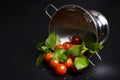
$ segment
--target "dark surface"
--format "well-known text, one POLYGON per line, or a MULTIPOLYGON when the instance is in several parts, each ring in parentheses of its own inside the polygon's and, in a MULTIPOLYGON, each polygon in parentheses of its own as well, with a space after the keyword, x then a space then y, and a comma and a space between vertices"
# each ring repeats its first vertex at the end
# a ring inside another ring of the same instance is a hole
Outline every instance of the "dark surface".
POLYGON ((49 1, 43 0, 39 0, 19 1, 13 1, 9 0, 11 1, 2 1, 1 4, 1 11, 0 38, 0 74, 1 72, 0 80, 79 80, 120 80, 119 70, 120 64, 119 60, 120 56, 119 51, 119 47, 120 35, 119 37, 120 32, 119 21, 120 15, 119 2, 118 2, 114 0, 67 0, 47 0, 49 1), (72 75, 69 71, 68 74, 62 77, 58 77, 54 75, 54 72, 43 64, 39 68, 35 66, 35 63, 37 56, 36 54, 38 53, 35 47, 36 44, 40 41, 42 41, 46 39, 48 35, 48 30, 49 18, 44 12, 46 6, 50 3, 54 5, 58 8, 66 4, 76 4, 88 10, 91 9, 96 10, 100 12, 105 15, 109 23, 110 29, 110 34, 108 39, 105 43, 104 48, 100 54, 101 55, 103 59, 101 63, 97 66, 93 68, 91 65, 87 70, 86 70, 82 73, 78 75, 72 75))

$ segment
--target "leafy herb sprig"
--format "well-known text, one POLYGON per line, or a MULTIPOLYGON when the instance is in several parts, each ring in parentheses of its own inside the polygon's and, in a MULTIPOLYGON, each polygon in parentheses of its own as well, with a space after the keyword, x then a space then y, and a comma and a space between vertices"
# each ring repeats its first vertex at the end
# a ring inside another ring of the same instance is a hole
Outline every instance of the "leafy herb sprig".
POLYGON ((43 60, 46 53, 51 52, 53 52, 52 57, 53 58, 54 58, 60 62, 64 62, 68 60, 67 59, 71 56, 70 55, 76 56, 76 58, 74 60, 74 64, 77 70, 80 70, 86 68, 89 64, 89 60, 88 62, 89 57, 87 57, 83 54, 87 51, 91 53, 91 54, 95 54, 101 50, 102 50, 103 46, 102 44, 101 46, 101 44, 97 42, 97 38, 96 38, 95 34, 91 33, 89 33, 86 35, 85 36, 83 39, 83 41, 81 45, 76 45, 72 47, 67 50, 63 49, 59 48, 61 49, 55 49, 55 47, 56 45, 61 43, 59 36, 54 32, 50 34, 46 40, 47 41, 41 42, 40 42, 36 45, 37 49, 41 52, 39 56, 37 58, 36 64, 37 66, 40 65, 40 64, 43 60))
POLYGON ((48 54, 46 53, 50 52, 54 51, 55 45, 60 44, 60 39, 55 32, 54 32, 50 34, 46 40, 47 41, 39 42, 36 46, 36 48, 41 52, 37 58, 36 63, 37 66, 41 64, 40 63, 43 61, 45 54, 48 54))

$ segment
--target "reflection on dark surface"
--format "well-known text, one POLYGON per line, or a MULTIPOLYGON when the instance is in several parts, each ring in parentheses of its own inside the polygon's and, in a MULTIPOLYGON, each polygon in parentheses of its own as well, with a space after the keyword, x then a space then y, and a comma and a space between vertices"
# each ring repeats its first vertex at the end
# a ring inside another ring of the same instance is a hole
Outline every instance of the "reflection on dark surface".
POLYGON ((116 68, 113 66, 105 64, 105 65, 102 64, 94 68, 92 75, 93 76, 96 78, 98 79, 96 80, 103 80, 107 79, 114 80, 117 76, 118 72, 116 68))
POLYGON ((78 73, 76 74, 69 70, 66 75, 62 76, 57 76, 51 68, 46 64, 42 63, 42 65, 39 69, 36 77, 37 80, 49 80, 47 79, 52 80, 56 79, 59 80, 79 80, 77 79, 84 80, 95 80, 97 79, 93 79, 95 78, 90 74, 92 70, 92 68, 90 67, 83 71, 84 72, 78 73), (46 65, 47 65, 47 66, 46 67, 46 65), (41 75, 41 73, 42 73, 42 74, 41 75), (47 76, 47 77, 46 78, 46 76, 47 76))

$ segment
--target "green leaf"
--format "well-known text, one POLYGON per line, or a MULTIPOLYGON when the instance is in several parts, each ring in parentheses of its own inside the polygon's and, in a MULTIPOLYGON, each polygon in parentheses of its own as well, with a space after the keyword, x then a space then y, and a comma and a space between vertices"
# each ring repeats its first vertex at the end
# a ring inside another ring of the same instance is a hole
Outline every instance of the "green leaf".
POLYGON ((37 58, 36 62, 36 66, 39 66, 43 60, 45 55, 46 54, 40 54, 37 58))
POLYGON ((58 35, 57 37, 55 46, 56 45, 61 43, 61 41, 58 35))
POLYGON ((76 46, 72 46, 72 47, 68 49, 67 53, 70 55, 76 56, 80 56, 80 45, 74 45, 76 46))
POLYGON ((42 51, 42 48, 40 47, 45 46, 45 42, 39 42, 36 46, 36 48, 40 51, 42 51))
POLYGON ((101 50, 102 50, 103 47, 104 46, 98 43, 92 43, 88 46, 90 53, 94 53, 92 54, 99 52, 101 50))
POLYGON ((88 59, 85 57, 76 57, 74 61, 74 64, 77 70, 80 70, 85 68, 88 67, 89 63, 88 59))
POLYGON ((84 45, 88 48, 89 52, 94 54, 95 53, 99 52, 103 47, 103 45, 97 42, 97 39, 94 33, 89 33, 84 37, 83 42, 84 40, 84 45))
POLYGON ((93 33, 88 33, 88 35, 87 33, 83 39, 84 42, 87 43, 96 42, 97 40, 97 38, 95 34, 93 33))
POLYGON ((51 51, 45 46, 40 47, 42 48, 43 52, 43 53, 47 53, 51 51))
POLYGON ((37 49, 42 53, 46 53, 50 51, 46 45, 45 47, 45 42, 39 42, 36 46, 37 49))
POLYGON ((80 53, 82 57, 83 55, 83 54, 89 49, 85 46, 84 41, 80 46, 80 53))
POLYGON ((63 62, 67 61, 68 57, 67 53, 66 55, 66 50, 62 48, 58 48, 60 49, 56 49, 52 55, 53 58, 61 62, 63 62))
POLYGON ((76 45, 70 48, 69 48, 67 53, 70 55, 77 56, 81 56, 85 53, 84 52, 88 50, 88 48, 85 48, 87 47, 83 44, 79 45, 76 45))
POLYGON ((53 50, 54 50, 55 46, 56 45, 60 43, 60 39, 59 38, 55 32, 54 32, 50 34, 46 40, 45 44, 46 44, 47 47, 53 50))

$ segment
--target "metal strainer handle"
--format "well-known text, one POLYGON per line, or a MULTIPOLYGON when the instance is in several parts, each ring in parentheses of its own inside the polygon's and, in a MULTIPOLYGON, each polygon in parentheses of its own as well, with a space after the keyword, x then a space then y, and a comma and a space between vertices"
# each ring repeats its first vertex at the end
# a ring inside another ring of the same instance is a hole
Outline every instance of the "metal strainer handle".
POLYGON ((50 7, 51 7, 57 11, 58 10, 54 5, 50 4, 46 7, 45 12, 51 20, 52 16, 49 14, 48 9, 50 7))

